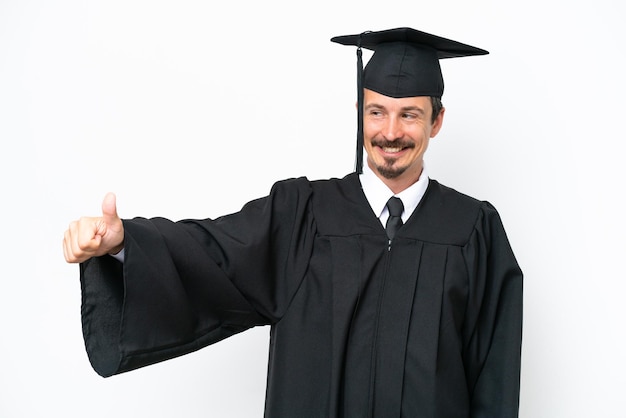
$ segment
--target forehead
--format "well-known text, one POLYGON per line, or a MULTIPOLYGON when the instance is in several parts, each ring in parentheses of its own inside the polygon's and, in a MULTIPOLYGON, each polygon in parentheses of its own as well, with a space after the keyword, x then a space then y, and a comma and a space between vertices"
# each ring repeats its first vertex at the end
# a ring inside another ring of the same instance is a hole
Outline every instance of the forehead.
POLYGON ((364 89, 364 105, 369 107, 373 105, 388 108, 418 108, 428 112, 432 107, 431 98, 427 96, 420 96, 396 98, 384 95, 368 89, 364 89))

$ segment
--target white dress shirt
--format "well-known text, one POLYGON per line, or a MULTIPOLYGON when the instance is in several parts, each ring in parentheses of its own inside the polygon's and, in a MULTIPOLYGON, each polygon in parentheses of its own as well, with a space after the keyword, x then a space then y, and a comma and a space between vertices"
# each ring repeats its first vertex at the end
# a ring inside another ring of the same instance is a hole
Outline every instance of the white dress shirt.
POLYGON ((400 198, 404 206, 404 210, 401 216, 403 223, 407 221, 423 197, 427 189, 429 180, 425 164, 418 181, 398 194, 394 194, 372 170, 364 160, 363 168, 363 172, 359 177, 365 195, 373 211, 384 227, 389 216, 388 210, 386 206, 388 200, 393 196, 400 198))

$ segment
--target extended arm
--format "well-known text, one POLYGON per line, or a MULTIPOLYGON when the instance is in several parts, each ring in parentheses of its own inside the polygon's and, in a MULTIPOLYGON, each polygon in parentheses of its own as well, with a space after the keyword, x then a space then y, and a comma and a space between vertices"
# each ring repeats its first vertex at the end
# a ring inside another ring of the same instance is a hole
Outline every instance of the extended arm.
POLYGON ((163 218, 137 218, 120 221, 115 212, 114 197, 107 196, 103 205, 103 216, 99 218, 84 218, 71 225, 65 240, 66 256, 69 262, 80 262, 83 330, 87 351, 94 369, 104 377, 131 370, 191 352, 254 326, 274 323, 284 314, 306 271, 314 237, 314 225, 309 203, 311 192, 309 182, 303 179, 278 184, 267 197, 250 202, 239 212, 215 219, 173 221, 163 218), (106 255, 122 248, 125 254, 123 264, 106 255))

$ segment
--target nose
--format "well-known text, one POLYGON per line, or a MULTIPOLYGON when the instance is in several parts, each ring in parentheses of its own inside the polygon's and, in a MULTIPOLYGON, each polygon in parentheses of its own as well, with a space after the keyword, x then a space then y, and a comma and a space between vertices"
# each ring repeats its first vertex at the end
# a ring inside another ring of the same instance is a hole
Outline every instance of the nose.
POLYGON ((395 117, 391 116, 386 119, 386 122, 382 132, 386 140, 390 141, 394 141, 401 138, 403 135, 400 121, 395 117))

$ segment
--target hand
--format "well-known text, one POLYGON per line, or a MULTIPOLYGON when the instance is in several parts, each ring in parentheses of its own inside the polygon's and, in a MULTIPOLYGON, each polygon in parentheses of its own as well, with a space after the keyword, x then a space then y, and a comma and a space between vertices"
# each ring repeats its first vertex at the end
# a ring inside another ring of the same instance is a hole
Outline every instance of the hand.
POLYGON ((105 197, 102 204, 102 217, 83 217, 78 220, 71 223, 64 236, 63 247, 65 259, 69 263, 80 263, 87 260, 92 257, 108 254, 116 254, 123 248, 124 232, 122 221, 117 214, 116 205, 116 196, 112 193, 108 193, 105 197))

